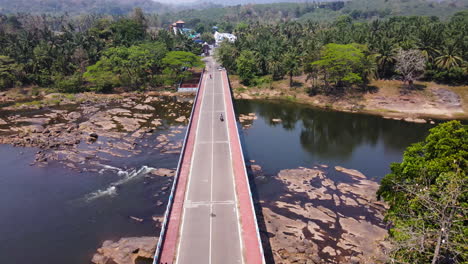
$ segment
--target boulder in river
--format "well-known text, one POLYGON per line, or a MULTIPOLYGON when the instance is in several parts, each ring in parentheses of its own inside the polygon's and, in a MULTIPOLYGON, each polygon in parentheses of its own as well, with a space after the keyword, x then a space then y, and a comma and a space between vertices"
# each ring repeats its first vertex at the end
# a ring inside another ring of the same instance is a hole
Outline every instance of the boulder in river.
POLYGON ((177 122, 184 122, 188 119, 184 116, 181 116, 177 118, 174 120, 177 122))
POLYGON ((150 172, 154 175, 159 176, 173 176, 175 175, 175 171, 170 169, 162 168, 156 168, 158 169, 154 169, 150 172))
POLYGON ((385 240, 387 233, 386 225, 383 220, 384 204, 376 200, 375 192, 379 188, 377 183, 359 175, 357 171, 339 167, 340 171, 348 175, 340 182, 340 177, 332 178, 328 176, 326 170, 303 168, 280 171, 276 178, 285 188, 284 192, 278 192, 277 197, 262 202, 262 209, 266 227, 264 234, 268 235, 276 264, 303 263, 385 263, 386 258, 383 250, 389 246, 385 240))
POLYGON ((158 240, 158 237, 130 237, 126 238, 122 238, 116 242, 110 240, 104 241, 101 248, 98 249, 96 254, 93 257, 91 261, 96 264, 107 264, 111 263, 120 264, 136 264, 136 260, 139 258, 148 259, 152 259, 155 251, 158 240))
POLYGON ((139 104, 137 105, 133 108, 140 110, 148 110, 152 111, 156 109, 154 107, 150 105, 139 104))

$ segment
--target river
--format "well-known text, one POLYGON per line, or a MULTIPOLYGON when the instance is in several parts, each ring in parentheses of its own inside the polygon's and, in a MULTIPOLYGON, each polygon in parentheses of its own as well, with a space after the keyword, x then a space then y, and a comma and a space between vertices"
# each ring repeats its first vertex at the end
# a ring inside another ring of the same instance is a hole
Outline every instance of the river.
POLYGON ((358 170, 368 177, 378 181, 389 172, 389 165, 393 162, 400 162, 404 150, 411 144, 423 140, 430 128, 435 125, 410 123, 404 121, 384 119, 377 116, 324 110, 284 101, 278 102, 266 101, 236 100, 236 111, 240 114, 255 113, 258 119, 253 121, 252 126, 247 129, 243 129, 243 145, 246 158, 254 160, 261 166, 267 175, 276 175, 280 170, 296 168, 300 166, 309 167, 320 164, 325 164, 331 166, 337 165, 358 170), (283 121, 279 123, 271 121, 277 117, 283 121))
MULTIPOLYGON (((162 124, 151 133, 139 138, 128 135, 119 140, 120 130, 99 133, 99 139, 94 145, 84 140, 76 146, 75 150, 96 153, 98 158, 76 162, 69 169, 70 161, 54 161, 50 159, 47 165, 33 164, 39 148, 14 147, 7 144, 0 144, 0 263, 79 264, 90 263, 92 256, 105 240, 117 240, 123 237, 158 236, 160 230, 153 218, 163 216, 168 195, 168 191, 172 183, 172 177, 155 176, 149 172, 154 168, 164 168, 175 169, 179 156, 176 142, 182 142, 187 124, 173 121, 178 116, 190 113, 190 103, 169 98, 163 98, 147 104, 155 106, 154 117, 160 119, 162 124), (158 136, 169 137, 167 147, 175 147, 169 151, 155 145, 161 144, 158 136), (114 152, 107 152, 110 146, 115 146, 114 152), (132 220, 131 216, 144 221, 132 220), (127 142, 136 142, 133 146, 127 142), (122 149, 124 142, 126 147, 122 149)), ((80 107, 73 105, 68 107, 54 107, 37 110, 0 111, 0 116, 7 120, 9 116, 21 115, 28 118, 33 115, 42 117, 53 113, 56 109, 83 112, 90 109, 95 105, 80 107)), ((97 103, 93 113, 86 115, 74 122, 84 125, 90 115, 97 115, 106 111, 115 111, 115 107, 122 106, 122 103, 97 103)), ((59 118, 49 120, 47 125, 64 122, 59 118)), ((144 112, 132 108, 132 114, 144 116, 144 112)), ((25 122, 10 122, 12 127, 25 122)), ((40 150, 54 153, 54 149, 40 150)), ((4 124, 2 129, 9 128, 4 124)), ((60 116, 67 116, 66 112, 60 116)))
MULTIPOLYGON (((101 172, 92 172, 72 170, 58 163, 50 163, 44 167, 29 165, 38 149, 13 147, 9 145, 0 145, 0 220, 0 263, 16 263, 79 264, 88 263, 96 249, 105 240, 131 236, 156 236, 160 233, 151 217, 162 216, 165 206, 155 206, 156 201, 167 202, 167 196, 155 197, 155 193, 160 193, 161 187, 170 185, 172 179, 165 177, 145 177, 145 166, 154 167, 175 168, 178 158, 177 154, 162 155, 151 145, 156 135, 147 140, 148 148, 142 147, 142 152, 129 158, 110 158, 101 172), (143 222, 134 221, 130 216, 142 218, 143 222), (117 181, 119 188, 111 188, 117 181)), ((321 110, 286 102, 256 101, 237 100, 235 104, 238 114, 256 113, 258 119, 254 120, 250 128, 242 130, 242 138, 246 158, 255 160, 263 169, 266 176, 276 175, 279 170, 302 166, 311 167, 317 164, 337 165, 358 170, 378 181, 388 172, 390 163, 400 161, 402 153, 407 146, 423 139, 432 125, 389 120, 374 116, 321 110), (272 118, 281 118, 281 123, 272 122, 272 118)), ((268 199, 268 194, 272 192, 271 185, 258 183, 257 187, 260 199, 268 199)))

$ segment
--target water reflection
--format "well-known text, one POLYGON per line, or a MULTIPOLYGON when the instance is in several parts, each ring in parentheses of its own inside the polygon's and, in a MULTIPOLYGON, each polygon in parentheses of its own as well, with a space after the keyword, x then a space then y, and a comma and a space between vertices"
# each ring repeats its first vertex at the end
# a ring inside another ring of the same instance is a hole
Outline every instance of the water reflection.
POLYGON ((292 168, 299 166, 310 166, 315 163, 323 163, 347 166, 373 174, 369 176, 380 178, 388 172, 389 163, 401 160, 401 154, 408 145, 423 139, 432 125, 409 123, 402 121, 384 119, 376 116, 329 111, 309 107, 289 102, 256 101, 236 100, 238 114, 256 113, 258 118, 249 129, 244 131, 244 148, 250 158, 258 160, 267 172, 274 173, 281 169, 292 168), (279 118, 283 121, 279 123, 272 122, 273 118, 279 118))

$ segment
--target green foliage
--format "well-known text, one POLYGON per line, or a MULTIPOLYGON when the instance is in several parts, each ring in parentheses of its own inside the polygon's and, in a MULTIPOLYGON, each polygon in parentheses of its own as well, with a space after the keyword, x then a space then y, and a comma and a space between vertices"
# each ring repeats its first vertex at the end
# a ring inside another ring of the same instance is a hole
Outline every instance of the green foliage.
POLYGON ((240 78, 242 84, 247 85, 247 86, 253 84, 253 80, 254 80, 257 74, 257 66, 252 52, 247 50, 241 52, 240 56, 237 58, 236 62, 237 68, 237 72, 240 78))
POLYGON ((468 260, 468 255, 466 249, 466 238, 468 234, 468 228, 466 224, 466 215, 468 207, 467 193, 468 183, 468 126, 464 125, 457 121, 450 121, 431 129, 430 133, 424 141, 408 147, 403 156, 403 162, 391 164, 391 173, 384 177, 377 195, 382 198, 390 205, 386 218, 393 223, 393 227, 390 231, 395 245, 392 256, 397 263, 447 263, 463 263, 468 260))
POLYGON ((120 15, 125 15, 132 11, 135 7, 139 7, 149 13, 159 13, 178 10, 183 8, 152 1, 133 1, 111 0, 102 1, 86 0, 65 1, 61 0, 49 0, 45 1, 35 0, 17 0, 13 1, 5 0, 0 0, 0 5, 3 13, 15 13, 54 14, 72 14, 76 15, 81 14, 97 14, 120 15))
POLYGON ((212 34, 208 32, 205 32, 201 34, 201 40, 204 42, 206 42, 210 44, 214 43, 215 41, 213 34, 212 34))
POLYGON ((66 77, 61 76, 57 76, 54 81, 54 86, 57 90, 58 91, 64 93, 77 93, 85 91, 85 89, 83 85, 83 78, 81 74, 79 73, 74 74, 74 75, 66 77))
POLYGON ((113 72, 113 68, 108 59, 104 57, 94 65, 88 67, 86 72, 84 73, 83 77, 93 85, 91 89, 98 92, 107 92, 111 91, 113 87, 117 86, 120 84, 118 76, 113 72))
MULTIPOLYGON (((309 21, 326 22, 331 22, 343 15, 348 15, 355 20, 371 20, 387 18, 394 16, 435 16, 442 19, 446 19, 460 10, 468 8, 467 2, 463 0, 440 1, 412 0, 355 0, 351 1, 337 1, 333 2, 313 1, 308 1, 300 3, 289 2, 285 3, 280 3, 258 4, 207 8, 199 10, 190 9, 181 11, 176 13, 171 12, 160 16, 163 24, 168 25, 173 22, 174 16, 187 22, 189 27, 200 29, 199 23, 210 27, 216 25, 220 27, 220 30, 228 32, 236 28, 236 24, 244 23, 251 24, 259 23, 264 24, 272 24, 295 20, 305 22, 309 21)), ((206 26, 204 31, 197 31, 201 33, 206 31, 206 26)))
POLYGON ((14 60, 6 56, 1 56, 0 54, 0 90, 12 87, 16 84, 17 80, 17 78, 19 75, 21 71, 21 67, 17 64, 14 61, 14 60))
POLYGON ((166 54, 166 56, 162 59, 162 63, 166 66, 163 72, 167 78, 165 82, 167 84, 173 84, 181 81, 190 77, 191 73, 185 70, 194 67, 199 67, 203 65, 202 61, 199 57, 192 53, 184 51, 171 51, 166 54))
POLYGON ((88 67, 87 71, 83 76, 92 83, 97 91, 106 91, 117 85, 122 85, 134 89, 142 87, 146 84, 153 83, 152 80, 157 74, 161 74, 162 70, 167 64, 165 61, 167 55, 169 54, 164 44, 158 42, 154 43, 145 43, 128 47, 123 46, 107 49, 101 58, 95 65, 88 67))
POLYGON ((443 22, 433 17, 394 17, 384 20, 377 20, 370 22, 353 22, 350 16, 341 16, 333 23, 322 23, 308 22, 304 23, 288 22, 272 24, 256 23, 249 24, 243 23, 239 25, 234 33, 238 40, 234 43, 223 43, 216 51, 216 58, 232 73, 236 73, 238 67, 236 61, 244 50, 252 51, 252 57, 256 64, 256 76, 271 75, 274 80, 279 80, 288 75, 291 85, 294 75, 306 72, 309 78, 313 80, 313 86, 318 87, 320 82, 326 80, 325 87, 330 88, 355 87, 365 85, 373 78, 386 78, 393 79, 398 75, 396 58, 399 50, 413 50, 424 57, 422 68, 413 74, 408 70, 404 76, 405 82, 411 83, 413 79, 419 78, 426 71, 425 80, 432 80, 455 84, 466 84, 468 80, 468 58, 466 36, 468 32, 468 12, 459 12, 449 21, 443 22), (331 60, 321 61, 313 64, 313 62, 321 60, 322 47, 329 44, 359 46, 358 57, 346 57, 347 50, 341 53, 344 57, 336 59, 342 61, 342 69, 337 71, 332 67, 332 78, 325 76, 325 64, 331 60))
POLYGON ((223 42, 222 45, 215 50, 215 57, 227 70, 231 72, 235 72, 237 68, 236 62, 236 58, 239 56, 238 51, 234 45, 228 42, 223 42))
POLYGON ((82 90, 81 75, 84 82, 89 82, 92 89, 99 91, 107 91, 116 86, 123 86, 129 89, 145 88, 148 84, 154 86, 161 85, 165 81, 161 77, 166 66, 162 61, 168 52, 176 50, 190 52, 201 53, 201 46, 184 36, 172 34, 166 30, 151 33, 146 30, 148 25, 154 22, 154 16, 144 15, 141 9, 136 9, 128 18, 116 18, 108 17, 103 19, 99 16, 84 16, 74 20, 66 16, 59 18, 49 16, 35 17, 26 14, 6 16, 0 14, 0 85, 1 89, 18 85, 27 85, 32 84, 44 87, 52 87, 65 92, 78 92, 82 90))
POLYGON ((349 44, 336 44, 332 43, 324 46, 322 51, 320 60, 313 62, 311 66, 316 66, 318 70, 322 72, 324 77, 325 86, 332 82, 338 87, 348 87, 354 84, 362 84, 364 78, 363 74, 366 66, 366 57, 364 53, 366 51, 366 47, 355 43, 349 44))
POLYGON ((111 25, 110 29, 112 33, 112 41, 114 46, 121 46, 119 45, 129 46, 136 43, 144 40, 145 36, 145 29, 144 25, 139 23, 139 22, 132 19, 121 19, 111 25))

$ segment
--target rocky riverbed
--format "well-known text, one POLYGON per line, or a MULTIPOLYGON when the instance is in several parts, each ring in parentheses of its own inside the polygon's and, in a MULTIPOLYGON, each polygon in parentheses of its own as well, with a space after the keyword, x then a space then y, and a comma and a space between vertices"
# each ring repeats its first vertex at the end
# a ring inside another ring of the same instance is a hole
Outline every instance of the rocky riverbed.
POLYGON ((44 166, 50 162, 57 161, 72 169, 98 171, 100 166, 111 156, 122 158, 127 158, 142 152, 147 148, 158 148, 162 154, 179 153, 182 145, 183 132, 187 123, 193 101, 191 97, 159 96, 148 94, 124 94, 117 96, 80 95, 80 100, 65 100, 61 103, 53 105, 43 105, 39 104, 3 107, 0 111, 0 144, 11 144, 15 146, 38 148, 35 159, 31 165, 44 166))
MULTIPOLYGON (((376 200, 375 193, 379 185, 358 171, 340 167, 330 168, 324 165, 311 168, 303 168, 282 170, 268 183, 282 189, 266 199, 260 200, 265 226, 263 232, 263 240, 268 240, 272 250, 274 260, 276 264, 307 263, 384 263, 386 259, 384 253, 388 245, 385 241, 387 230, 383 217, 386 205, 376 200)), ((257 165, 253 165, 252 170, 256 177, 256 182, 268 180, 262 175, 261 168, 257 165)))
POLYGON ((123 238, 116 241, 108 240, 104 242, 102 246, 98 249, 96 254, 92 257, 92 263, 99 264, 107 264, 111 263, 120 264, 137 264, 145 260, 149 262, 153 259, 154 254, 158 241, 158 237, 129 237, 127 238, 123 238))

